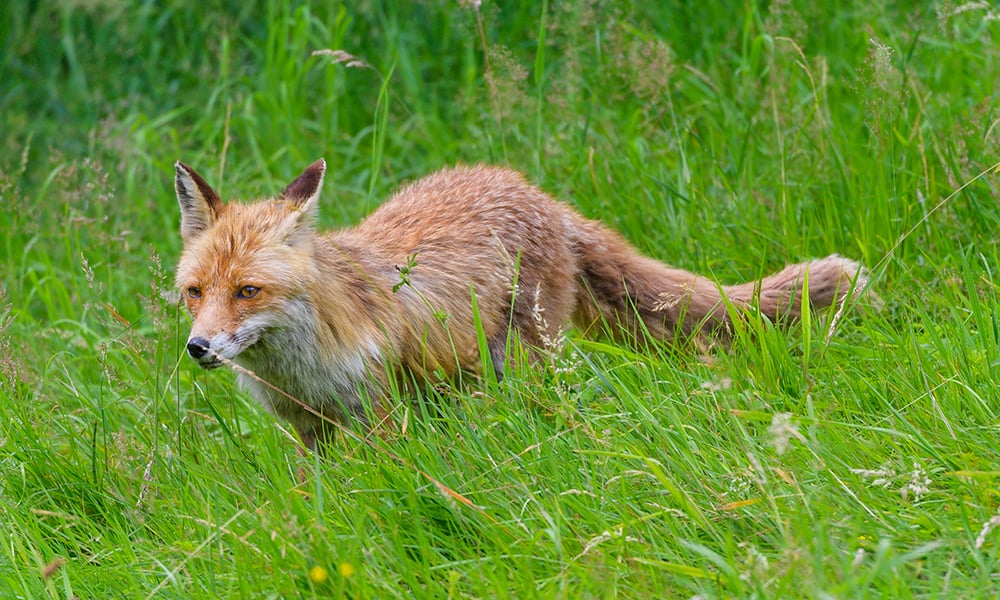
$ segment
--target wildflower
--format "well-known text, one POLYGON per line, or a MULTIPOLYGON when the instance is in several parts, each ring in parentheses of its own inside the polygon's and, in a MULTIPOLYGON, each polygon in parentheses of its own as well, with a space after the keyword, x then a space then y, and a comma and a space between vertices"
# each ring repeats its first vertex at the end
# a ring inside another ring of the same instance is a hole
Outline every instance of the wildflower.
POLYGON ((913 471, 911 472, 910 481, 904 485, 899 491, 904 500, 908 500, 911 494, 915 501, 919 501, 923 495, 929 492, 930 480, 926 472, 918 463, 914 463, 913 471))
POLYGON ((706 381, 700 384, 701 389, 709 391, 721 391, 730 389, 732 387, 733 381, 731 377, 723 377, 715 381, 706 381))
POLYGON ((864 561, 866 557, 866 550, 861 547, 856 549, 851 565, 852 569, 856 569, 863 565, 864 561))
POLYGON ((877 469, 850 469, 851 472, 862 477, 871 485, 888 489, 902 483, 898 491, 903 500, 916 502, 920 501, 925 494, 929 493, 931 481, 925 468, 915 461, 912 470, 909 474, 898 472, 889 466, 884 466, 877 469))
POLYGON ((765 555, 754 545, 748 542, 739 542, 738 547, 746 550, 746 557, 744 561, 745 570, 738 576, 742 581, 749 582, 760 579, 765 575, 769 568, 769 561, 765 555))
POLYGON ((792 415, 789 413, 777 413, 773 415, 772 422, 768 430, 772 438, 772 442, 778 455, 784 454, 789 449, 791 439, 794 438, 804 441, 802 436, 799 432, 797 427, 792 421, 792 415))
POLYGON ((892 480, 897 476, 896 472, 887 466, 876 469, 867 469, 853 468, 849 469, 851 473, 858 475, 864 479, 868 480, 869 485, 886 488, 892 484, 892 480))
POLYGON ((308 576, 310 580, 314 583, 319 584, 326 582, 328 578, 328 573, 327 569, 321 566, 317 565, 312 567, 309 571, 308 576))
POLYGON ((977 537, 975 542, 975 546, 977 550, 981 549, 985 543, 986 539, 990 532, 1000 524, 1000 515, 996 515, 984 524, 980 533, 977 537))
POLYGON ((341 562, 338 566, 338 571, 341 576, 345 578, 350 577, 355 572, 355 568, 351 563, 347 562, 341 562))

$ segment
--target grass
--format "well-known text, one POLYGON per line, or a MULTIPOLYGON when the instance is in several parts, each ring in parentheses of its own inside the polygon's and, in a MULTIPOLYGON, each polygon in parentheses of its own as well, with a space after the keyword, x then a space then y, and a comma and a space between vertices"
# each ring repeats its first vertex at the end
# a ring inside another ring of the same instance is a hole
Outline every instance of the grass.
POLYGON ((1000 159, 998 24, 986 5, 774 2, 542 3, 512 7, 470 3, 297 4, 283 0, 225 3, 60 0, 48 3, 3 3, 0 63, 0 278, 0 528, 10 533, 0 552, 0 597, 185 597, 991 597, 1000 571, 1000 533, 990 529, 1000 511, 998 274, 1000 213, 995 166, 1000 159), (171 164, 180 158, 200 169, 226 197, 270 195, 320 155, 329 162, 321 219, 329 227, 354 224, 403 182, 455 161, 509 163, 589 216, 609 222, 649 255, 729 282, 757 277, 790 262, 837 252, 869 264, 879 299, 852 308, 827 340, 824 313, 788 332, 755 322, 709 360, 666 346, 633 351, 572 335, 548 365, 519 365, 507 379, 399 404, 406 431, 388 439, 339 438, 331 463, 297 455, 294 437, 235 388, 231 372, 200 372, 183 354, 188 318, 177 309, 170 277, 181 246, 171 164), (353 69, 316 50, 345 50, 369 66, 353 69))

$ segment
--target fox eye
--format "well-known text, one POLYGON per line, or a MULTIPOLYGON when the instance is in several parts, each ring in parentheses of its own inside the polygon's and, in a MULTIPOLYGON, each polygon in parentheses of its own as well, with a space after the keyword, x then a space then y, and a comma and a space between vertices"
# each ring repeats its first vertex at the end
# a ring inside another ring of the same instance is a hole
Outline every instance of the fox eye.
POLYGON ((236 297, 242 299, 249 299, 255 297, 259 292, 261 288, 251 285, 247 285, 239 289, 236 294, 236 297))
POLYGON ((201 298, 202 292, 200 288, 196 286, 192 286, 187 289, 187 295, 191 298, 196 299, 201 298))

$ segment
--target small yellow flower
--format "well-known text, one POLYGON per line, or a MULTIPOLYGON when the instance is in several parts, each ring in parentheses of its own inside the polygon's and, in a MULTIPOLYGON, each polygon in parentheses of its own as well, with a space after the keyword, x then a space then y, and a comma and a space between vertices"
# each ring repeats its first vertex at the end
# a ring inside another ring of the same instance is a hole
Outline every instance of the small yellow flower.
POLYGON ((355 568, 351 563, 347 562, 343 562, 338 565, 338 571, 341 576, 346 578, 351 576, 355 572, 355 568))
POLYGON ((310 580, 314 583, 319 584, 324 583, 328 578, 328 572, 326 568, 317 565, 312 567, 309 571, 308 575, 310 580))

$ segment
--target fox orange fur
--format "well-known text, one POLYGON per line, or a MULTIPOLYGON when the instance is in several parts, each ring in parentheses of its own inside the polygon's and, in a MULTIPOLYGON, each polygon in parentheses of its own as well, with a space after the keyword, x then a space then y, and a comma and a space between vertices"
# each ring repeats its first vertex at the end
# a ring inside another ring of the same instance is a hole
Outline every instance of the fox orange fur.
POLYGON ((809 302, 818 308, 839 304, 864 274, 856 262, 836 256, 789 266, 762 280, 727 287, 641 255, 616 233, 545 194, 511 169, 488 166, 462 166, 442 170, 403 188, 354 229, 321 233, 314 224, 326 162, 314 162, 275 198, 250 204, 226 203, 193 169, 178 161, 175 180, 184 246, 175 277, 193 320, 187 351, 204 369, 235 362, 240 382, 271 412, 292 422, 306 447, 313 448, 331 431, 326 421, 365 420, 363 398, 370 398, 376 415, 386 412, 380 399, 392 377, 409 382, 480 369, 479 331, 485 338, 494 370, 502 376, 511 331, 529 348, 542 346, 546 322, 556 329, 570 322, 585 332, 602 326, 621 338, 651 337, 668 341, 704 336, 726 341, 734 308, 754 306, 768 318, 783 321, 801 316, 801 296, 806 278, 809 302))

